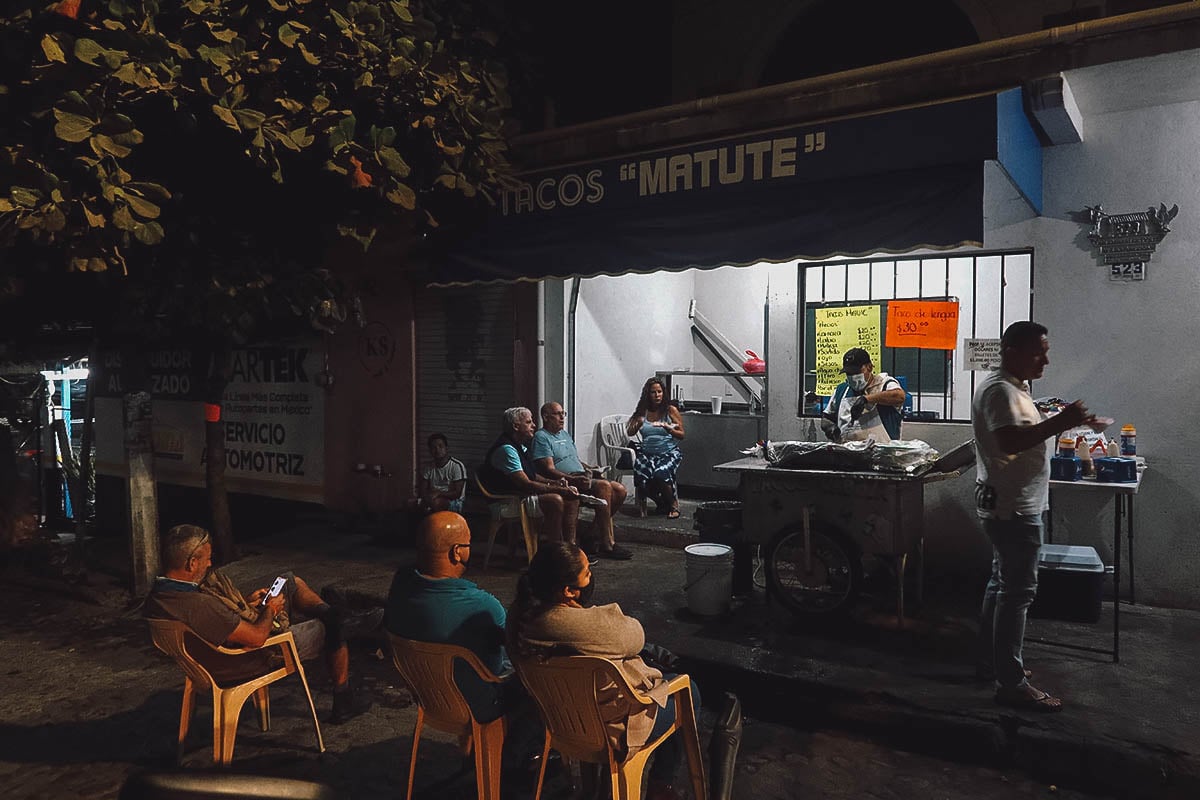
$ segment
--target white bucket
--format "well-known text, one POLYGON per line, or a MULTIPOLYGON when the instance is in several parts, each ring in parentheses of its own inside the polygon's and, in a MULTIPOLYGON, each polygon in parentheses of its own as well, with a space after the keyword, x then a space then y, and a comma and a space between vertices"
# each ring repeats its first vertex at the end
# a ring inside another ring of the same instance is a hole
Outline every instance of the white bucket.
POLYGON ((710 616, 724 613, 729 610, 732 593, 733 549, 728 545, 713 543, 699 543, 686 546, 686 591, 688 608, 693 614, 710 616))

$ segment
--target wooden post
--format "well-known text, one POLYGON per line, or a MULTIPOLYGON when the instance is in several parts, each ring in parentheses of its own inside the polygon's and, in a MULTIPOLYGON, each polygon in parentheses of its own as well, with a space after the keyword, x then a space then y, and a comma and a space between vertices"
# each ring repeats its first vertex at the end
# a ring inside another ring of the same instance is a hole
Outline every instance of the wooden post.
POLYGON ((129 475, 128 484, 128 497, 130 540, 134 592, 137 597, 144 597, 148 593, 159 570, 158 522, 156 484, 154 475, 152 429, 152 404, 149 392, 136 392, 125 395, 123 399, 125 430, 125 445, 129 475))

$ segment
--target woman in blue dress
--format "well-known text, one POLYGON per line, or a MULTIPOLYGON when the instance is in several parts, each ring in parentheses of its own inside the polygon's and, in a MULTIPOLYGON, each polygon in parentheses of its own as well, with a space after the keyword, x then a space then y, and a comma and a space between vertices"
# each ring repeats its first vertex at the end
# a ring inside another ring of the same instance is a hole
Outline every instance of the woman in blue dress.
POLYGON ((664 514, 673 519, 680 516, 676 479, 676 473, 683 455, 676 443, 685 436, 681 413, 664 398, 664 386, 658 378, 650 378, 644 384, 637 407, 627 426, 627 434, 631 437, 641 432, 642 440, 634 466, 634 480, 639 514, 646 516, 646 498, 654 500, 657 514, 664 514))

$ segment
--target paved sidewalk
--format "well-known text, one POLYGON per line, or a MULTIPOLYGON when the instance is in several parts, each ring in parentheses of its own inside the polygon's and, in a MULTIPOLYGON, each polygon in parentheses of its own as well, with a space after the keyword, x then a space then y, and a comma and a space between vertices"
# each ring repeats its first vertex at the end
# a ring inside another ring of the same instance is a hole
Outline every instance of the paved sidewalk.
MULTIPOLYGON (((1195 644, 1200 638, 1200 613, 1122 606, 1122 664, 1113 666, 1105 657, 1031 645, 1026 654, 1039 684, 1063 695, 1069 707, 1063 714, 1043 716, 1015 712, 993 705, 989 688, 971 679, 972 622, 948 605, 927 604, 916 623, 901 632, 866 596, 860 613, 836 629, 809 630, 759 596, 739 604, 729 616, 701 619, 686 611, 683 544, 691 540, 691 520, 646 522, 621 517, 618 537, 636 552, 631 562, 600 561, 594 569, 597 602, 616 602, 644 622, 648 639, 676 651, 713 700, 726 687, 740 693, 748 714, 765 726, 778 723, 813 731, 847 731, 907 749, 975 764, 1019 768, 1040 782, 1125 797, 1200 798, 1200 759, 1195 644)), ((0 714, 0 782, 13 797, 110 796, 131 768, 169 764, 178 717, 180 676, 176 668, 152 650, 143 626, 120 587, 124 558, 119 541, 96 546, 108 553, 111 566, 94 571, 90 585, 58 593, 10 584, 0 587, 0 691, 6 699, 0 714)), ((272 695, 275 729, 265 734, 243 724, 236 753, 236 769, 324 780, 354 787, 353 797, 401 794, 415 712, 392 667, 361 641, 352 654, 353 667, 376 702, 376 711, 345 726, 322 725, 330 752, 315 756, 297 692, 285 688, 272 695)), ((242 543, 244 558, 226 569, 241 584, 265 583, 282 569, 293 569, 317 586, 336 584, 381 602, 396 567, 412 563, 411 549, 376 545, 365 535, 338 534, 328 520, 314 519, 282 533, 242 543)), ((457 758, 449 741, 435 733, 423 747, 417 785, 445 800, 461 793, 457 758)), ((777 754, 755 753, 751 796, 788 797, 789 749, 804 744, 775 732, 777 754)), ((521 564, 508 564, 499 546, 490 573, 481 573, 484 549, 478 527, 470 577, 509 602, 521 564)), ((1098 627, 1031 621, 1030 635, 1088 643, 1110 641, 1108 607, 1098 627)), ((202 768, 209 762, 206 722, 201 714, 193 727, 186 764, 202 768)), ((313 683, 322 720, 328 716, 329 694, 318 668, 313 683)), ((887 608, 888 593, 880 592, 879 609, 887 608)))

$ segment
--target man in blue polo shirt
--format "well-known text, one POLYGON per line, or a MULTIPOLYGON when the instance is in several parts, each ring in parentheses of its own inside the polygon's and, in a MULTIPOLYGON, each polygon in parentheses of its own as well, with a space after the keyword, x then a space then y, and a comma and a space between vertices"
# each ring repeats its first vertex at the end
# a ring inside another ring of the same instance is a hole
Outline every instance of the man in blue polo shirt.
POLYGON ((594 530, 599 532, 598 541, 585 543, 585 549, 603 558, 626 560, 632 558, 632 552, 615 544, 613 517, 627 498, 626 486, 619 482, 601 478, 597 467, 586 465, 580 460, 575 443, 565 428, 566 413, 560 403, 552 401, 541 406, 542 428, 534 433, 530 454, 539 475, 550 480, 566 481, 581 493, 602 499, 604 503, 595 506, 594 530))
POLYGON ((509 730, 520 732, 505 738, 506 761, 517 766, 523 747, 536 737, 536 716, 520 681, 516 678, 504 648, 506 611, 497 598, 464 577, 471 552, 470 530, 465 519, 455 512, 440 511, 423 518, 417 534, 417 567, 400 567, 391 584, 383 623, 386 630, 397 636, 417 641, 458 645, 474 653, 488 670, 502 679, 500 683, 484 682, 471 667, 460 661, 455 662, 454 679, 478 722, 485 723, 509 714, 509 730))

